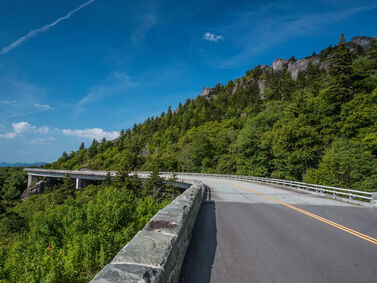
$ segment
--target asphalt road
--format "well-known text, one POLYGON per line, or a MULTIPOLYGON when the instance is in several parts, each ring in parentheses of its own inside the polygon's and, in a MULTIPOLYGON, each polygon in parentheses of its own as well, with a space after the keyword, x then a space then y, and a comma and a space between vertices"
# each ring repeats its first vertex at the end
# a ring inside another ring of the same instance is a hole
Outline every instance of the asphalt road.
POLYGON ((329 199, 325 199, 306 194, 260 184, 225 179, 201 178, 210 188, 209 199, 203 203, 193 232, 193 236, 181 272, 181 282, 302 282, 377 282, 377 210, 352 205, 329 199))

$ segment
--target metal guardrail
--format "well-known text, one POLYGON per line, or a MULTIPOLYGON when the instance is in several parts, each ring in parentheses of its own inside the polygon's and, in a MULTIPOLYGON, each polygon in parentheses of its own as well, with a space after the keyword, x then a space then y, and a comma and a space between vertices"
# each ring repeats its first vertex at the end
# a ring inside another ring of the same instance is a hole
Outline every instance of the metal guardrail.
MULTIPOLYGON (((359 201, 371 203, 377 206, 377 192, 372 192, 362 191, 319 185, 293 181, 270 178, 249 176, 237 175, 215 174, 198 173, 176 172, 160 172, 161 175, 168 175, 167 178, 173 174, 173 173, 179 176, 187 176, 210 177, 223 178, 241 180, 245 180, 264 183, 279 185, 320 195, 329 196, 331 195, 334 198, 347 199, 351 201, 359 201)), ((36 173, 36 175, 48 172, 48 173, 63 174, 90 175, 92 176, 105 177, 109 172, 112 178, 116 176, 116 171, 102 171, 80 170, 58 170, 35 168, 24 168, 24 170, 31 174, 36 173)), ((198 183, 201 181, 190 179, 186 179, 178 176, 178 181, 194 184, 194 183, 198 183)), ((146 177, 152 172, 148 171, 136 171, 134 172, 130 172, 146 177)))
MULTIPOLYGON (((264 183, 279 185, 293 188, 304 191, 309 192, 315 193, 319 195, 330 195, 336 198, 347 198, 352 201, 352 200, 356 200, 370 203, 377 200, 377 192, 370 192, 339 188, 330 186, 326 186, 286 180, 270 178, 249 176, 237 175, 214 174, 198 173, 174 172, 175 175, 206 177, 211 177, 232 179, 241 180, 246 180, 264 183)), ((173 174, 173 172, 160 172, 161 175, 169 175, 173 174)), ((142 172, 138 171, 138 173, 144 174, 148 174, 151 172, 145 171, 142 172)))

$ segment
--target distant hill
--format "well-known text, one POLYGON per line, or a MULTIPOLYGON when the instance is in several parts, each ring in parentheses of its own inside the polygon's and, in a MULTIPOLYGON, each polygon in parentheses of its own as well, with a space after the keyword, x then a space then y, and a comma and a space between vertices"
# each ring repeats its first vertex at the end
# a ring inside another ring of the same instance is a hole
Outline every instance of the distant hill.
POLYGON ((0 167, 38 167, 43 165, 47 163, 44 162, 40 162, 28 163, 20 163, 22 162, 13 163, 1 162, 0 165, 0 167))

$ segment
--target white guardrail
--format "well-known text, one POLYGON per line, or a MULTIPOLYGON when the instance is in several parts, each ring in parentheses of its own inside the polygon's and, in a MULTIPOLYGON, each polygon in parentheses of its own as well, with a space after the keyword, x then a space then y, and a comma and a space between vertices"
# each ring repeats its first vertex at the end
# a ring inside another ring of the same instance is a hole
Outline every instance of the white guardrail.
MULTIPOLYGON (((260 177, 237 175, 213 174, 200 173, 196 173, 174 172, 178 176, 187 176, 210 177, 223 178, 240 180, 244 180, 264 183, 273 184, 296 189, 324 196, 330 196, 333 198, 346 200, 359 203, 359 201, 363 202, 372 203, 373 205, 377 205, 377 192, 370 192, 339 188, 330 186, 326 186, 314 184, 309 184, 301 182, 291 181, 279 179, 260 177)), ((174 173, 172 172, 160 172, 161 175, 170 175, 174 173)), ((151 172, 145 171, 139 172, 138 170, 137 174, 148 174, 151 172)))

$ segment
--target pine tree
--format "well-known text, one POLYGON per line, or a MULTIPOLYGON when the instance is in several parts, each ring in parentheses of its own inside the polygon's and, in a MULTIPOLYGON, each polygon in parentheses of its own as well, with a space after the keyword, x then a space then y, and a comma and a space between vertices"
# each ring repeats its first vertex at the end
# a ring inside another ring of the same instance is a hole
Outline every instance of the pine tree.
POLYGON ((157 201, 159 200, 161 194, 164 190, 163 177, 162 179, 159 175, 158 169, 157 171, 156 168, 150 173, 147 184, 147 189, 153 194, 153 198, 157 201))
POLYGON ((176 186, 175 184, 177 180, 177 177, 175 173, 173 173, 168 180, 166 186, 166 193, 169 194, 171 199, 175 199, 176 195, 176 186))
POLYGON ((352 97, 352 84, 351 80, 352 70, 352 60, 351 55, 349 51, 348 45, 346 44, 344 36, 342 32, 339 42, 338 46, 333 53, 333 55, 330 60, 331 67, 329 71, 330 79, 330 87, 327 93, 326 97, 328 103, 334 105, 334 114, 339 114, 341 109, 341 105, 349 101, 352 97))

